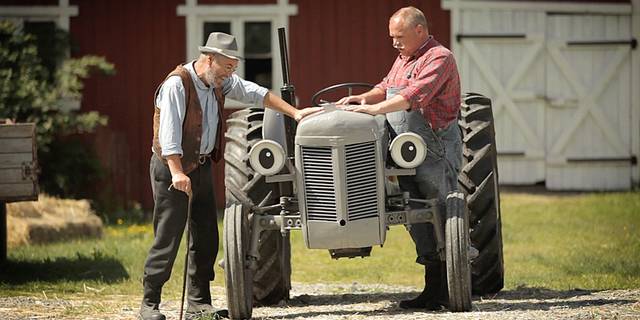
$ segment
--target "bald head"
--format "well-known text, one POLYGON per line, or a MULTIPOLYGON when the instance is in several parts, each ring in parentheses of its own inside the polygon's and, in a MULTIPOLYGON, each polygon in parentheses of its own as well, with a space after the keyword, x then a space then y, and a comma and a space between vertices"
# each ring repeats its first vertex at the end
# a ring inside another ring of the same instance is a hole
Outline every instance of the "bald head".
POLYGON ((425 43, 429 36, 426 19, 423 13, 415 7, 409 6, 400 9, 393 14, 389 21, 389 34, 392 39, 392 46, 397 49, 402 56, 411 56, 425 43))
POLYGON ((407 6, 409 7, 404 7, 398 10, 391 16, 390 21, 395 20, 395 22, 403 23, 405 27, 413 28, 420 25, 426 30, 428 30, 426 18, 422 11, 412 6, 407 6))

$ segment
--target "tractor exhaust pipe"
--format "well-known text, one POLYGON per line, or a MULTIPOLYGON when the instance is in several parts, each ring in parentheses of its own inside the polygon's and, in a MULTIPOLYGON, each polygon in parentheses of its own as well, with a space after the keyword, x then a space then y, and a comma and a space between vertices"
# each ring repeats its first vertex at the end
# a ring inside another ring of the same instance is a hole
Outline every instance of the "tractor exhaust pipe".
MULTIPOLYGON (((280 53, 283 79, 283 85, 281 88, 281 96, 284 101, 295 107, 295 87, 290 83, 288 51, 285 28, 282 27, 278 29, 280 53)), ((285 131, 288 157, 292 157, 294 153, 294 141, 296 129, 296 121, 288 117, 284 117, 284 121, 285 131)))

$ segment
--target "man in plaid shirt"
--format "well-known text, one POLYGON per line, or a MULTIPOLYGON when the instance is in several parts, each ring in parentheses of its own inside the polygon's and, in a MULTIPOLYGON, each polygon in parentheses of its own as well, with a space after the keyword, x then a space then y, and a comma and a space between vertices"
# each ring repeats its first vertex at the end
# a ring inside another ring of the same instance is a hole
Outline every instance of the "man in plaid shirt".
MULTIPOLYGON (((444 200, 448 192, 457 190, 457 181, 462 155, 461 149, 462 143, 457 121, 461 101, 459 76, 453 54, 429 35, 425 15, 416 7, 405 7, 393 14, 389 23, 389 31, 393 46, 398 50, 399 54, 387 76, 371 90, 363 94, 345 97, 337 102, 342 109, 375 115, 384 114, 396 134, 411 132, 419 134, 427 144, 428 153, 424 163, 417 168, 415 176, 400 176, 399 180, 401 189, 410 193, 411 198, 428 199, 438 197, 441 214, 445 212, 444 200), (358 105, 346 105, 351 103, 358 105)), ((425 289, 417 298, 400 302, 400 308, 425 308, 431 310, 438 310, 448 305, 445 262, 441 261, 438 252, 432 224, 425 223, 411 225, 410 233, 416 245, 417 257, 416 262, 425 265, 425 289)), ((417 208, 421 205, 412 202, 417 208)))

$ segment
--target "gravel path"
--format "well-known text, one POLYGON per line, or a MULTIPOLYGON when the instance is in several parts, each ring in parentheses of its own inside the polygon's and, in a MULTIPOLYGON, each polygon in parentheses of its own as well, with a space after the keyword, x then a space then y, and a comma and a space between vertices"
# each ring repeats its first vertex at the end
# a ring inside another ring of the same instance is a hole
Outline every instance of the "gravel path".
MULTIPOLYGON (((473 319, 640 319, 640 289, 626 290, 594 291, 577 290, 567 291, 557 291, 523 288, 503 292, 493 297, 474 297, 473 312, 464 313, 407 311, 397 308, 397 300, 410 298, 417 294, 417 288, 380 285, 344 284, 306 284, 294 283, 290 301, 274 307, 259 307, 254 309, 254 317, 260 319, 473 319)), ((140 297, 93 294, 83 294, 63 300, 49 294, 44 293, 35 297, 0 297, 0 319, 12 320, 17 319, 135 319, 140 297)), ((161 307, 168 319, 176 319, 179 308, 179 300, 166 300, 161 307)), ((214 306, 222 306, 226 304, 224 300, 224 288, 213 286, 214 306)))

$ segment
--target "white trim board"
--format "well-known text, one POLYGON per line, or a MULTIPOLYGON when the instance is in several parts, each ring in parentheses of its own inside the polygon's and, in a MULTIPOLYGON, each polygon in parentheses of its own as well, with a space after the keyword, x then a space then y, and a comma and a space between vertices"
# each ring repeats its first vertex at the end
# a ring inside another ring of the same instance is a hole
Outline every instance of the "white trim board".
POLYGON ((54 20, 61 29, 69 31, 70 25, 70 17, 78 16, 79 13, 78 6, 69 6, 69 0, 59 0, 58 5, 56 6, 0 6, 0 18, 11 18, 24 19, 35 18, 38 20, 54 20))

